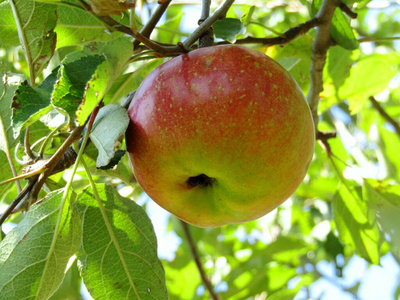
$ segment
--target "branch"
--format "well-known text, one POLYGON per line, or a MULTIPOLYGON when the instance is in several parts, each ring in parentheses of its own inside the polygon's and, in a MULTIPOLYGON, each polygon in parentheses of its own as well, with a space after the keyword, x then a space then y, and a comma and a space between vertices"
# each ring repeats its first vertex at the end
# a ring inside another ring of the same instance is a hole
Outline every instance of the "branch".
POLYGON ((400 36, 395 36, 397 37, 385 37, 381 38, 369 37, 359 38, 358 41, 359 43, 370 42, 386 42, 400 40, 400 36))
POLYGON ((25 197, 29 192, 35 183, 37 179, 37 177, 35 178, 31 178, 24 188, 13 201, 7 208, 5 212, 1 215, 0 216, 0 226, 2 225, 7 218, 14 210, 18 205, 25 197))
POLYGON ((382 117, 394 127, 396 133, 400 138, 400 124, 393 119, 383 108, 376 99, 372 96, 368 98, 369 99, 374 107, 382 117))
POLYGON ((154 50, 162 54, 175 51, 173 50, 179 47, 173 47, 173 49, 168 49, 164 47, 144 36, 141 33, 133 31, 130 27, 128 27, 120 23, 109 16, 100 16, 95 14, 87 3, 82 0, 79 0, 80 5, 98 19, 102 22, 107 25, 110 31, 114 31, 116 30, 131 36, 149 48, 154 50))
POLYGON ((312 47, 312 57, 310 71, 310 89, 307 98, 312 114, 316 132, 317 132, 318 122, 318 113, 319 95, 323 90, 323 70, 326 60, 326 55, 331 43, 331 38, 330 34, 332 18, 335 10, 340 4, 340 0, 324 0, 319 11, 315 17, 318 21, 319 25, 317 27, 316 35, 312 47))
POLYGON ((278 45, 285 44, 290 42, 296 38, 308 32, 308 31, 321 23, 319 19, 314 18, 307 21, 289 29, 280 36, 271 38, 262 38, 248 37, 236 41, 236 44, 257 43, 268 45, 278 45))
MULTIPOLYGON (((213 29, 211 26, 204 34, 199 37, 198 42, 198 46, 199 48, 206 47, 211 47, 214 43, 214 34, 213 29)), ((202 9, 201 16, 198 22, 198 25, 201 25, 209 16, 210 12, 211 0, 202 0, 202 9)))
POLYGON ((200 261, 198 252, 195 244, 190 233, 189 225, 185 222, 181 220, 181 223, 185 233, 188 242, 190 247, 191 252, 195 261, 197 267, 201 277, 203 284, 210 294, 211 298, 214 300, 218 300, 219 298, 217 294, 214 291, 211 283, 207 277, 200 261))
POLYGON ((355 19, 357 18, 358 14, 354 12, 343 2, 342 1, 339 5, 339 7, 343 12, 344 13, 350 17, 350 18, 355 19))
MULTIPOLYGON (((155 12, 151 17, 150 19, 141 30, 140 33, 143 37, 150 38, 150 36, 156 25, 159 21, 171 2, 173 0, 167 0, 160 3, 155 12)), ((134 49, 135 49, 139 46, 140 42, 140 41, 136 39, 133 43, 134 49)))
POLYGON ((231 6, 234 2, 236 0, 226 0, 214 13, 203 22, 200 25, 183 43, 184 47, 187 48, 191 46, 199 37, 206 33, 213 24, 220 19, 224 17, 231 6))
POLYGON ((321 141, 323 142, 328 140, 332 138, 336 138, 337 134, 336 131, 331 131, 325 132, 317 131, 316 135, 316 139, 321 141))

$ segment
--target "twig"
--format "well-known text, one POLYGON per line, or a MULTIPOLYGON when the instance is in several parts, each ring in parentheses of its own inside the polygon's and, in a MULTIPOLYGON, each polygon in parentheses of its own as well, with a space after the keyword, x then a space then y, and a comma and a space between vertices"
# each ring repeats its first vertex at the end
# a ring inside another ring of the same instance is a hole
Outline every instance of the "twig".
POLYGON ((357 18, 358 14, 354 12, 343 2, 342 1, 339 5, 339 7, 343 12, 344 13, 350 17, 350 18, 355 19, 357 18))
POLYGON ((158 44, 152 41, 138 32, 133 31, 131 28, 124 25, 115 20, 109 16, 100 16, 93 13, 90 6, 86 2, 79 0, 80 5, 98 19, 107 25, 108 25, 110 31, 114 31, 116 30, 126 34, 132 36, 137 40, 145 45, 149 48, 154 50, 160 53, 164 53, 168 50, 158 44))
MULTIPOLYGON (((173 0, 167 0, 160 3, 155 12, 151 17, 149 20, 141 30, 140 32, 144 37, 149 38, 156 25, 161 18, 164 13, 171 2, 173 0)), ((140 42, 140 41, 136 39, 133 43, 134 49, 135 49, 139 46, 140 42)))
POLYGON ((206 33, 213 24, 220 19, 224 17, 231 6, 234 2, 236 0, 226 0, 214 13, 203 22, 198 27, 183 43, 184 47, 189 47, 201 36, 206 33))
POLYGON ((215 293, 211 283, 207 277, 200 261, 199 255, 194 242, 191 235, 190 231, 189 226, 186 222, 182 221, 181 220, 182 227, 183 227, 186 238, 189 244, 190 249, 201 277, 203 284, 210 294, 211 298, 214 300, 218 300, 219 298, 217 294, 215 293))
POLYGON ((18 205, 25 197, 28 193, 35 183, 37 178, 31 178, 24 188, 13 201, 7 208, 5 212, 0 216, 0 226, 2 225, 7 218, 14 210, 18 205))
POLYGON ((327 140, 332 138, 336 138, 337 134, 336 131, 331 131, 325 132, 317 131, 316 135, 316 139, 322 141, 327 141, 327 140))
POLYGON ((370 96, 369 99, 374 107, 382 117, 394 127, 396 133, 400 138, 400 124, 393 119, 383 108, 375 98, 376 97, 370 96))
MULTIPOLYGON (((264 38, 248 37, 241 39, 239 39, 234 43, 239 44, 245 44, 254 43, 268 45, 277 45, 286 44, 290 42, 296 38, 306 33, 311 29, 317 26, 321 23, 320 19, 314 18, 307 21, 289 29, 279 36, 271 38, 264 38)), ((227 42, 222 42, 225 43, 227 42)))
MULTIPOLYGON (((199 48, 206 47, 211 47, 214 43, 214 34, 212 26, 204 33, 204 34, 199 37, 198 42, 198 46, 199 48)), ((202 9, 200 18, 198 22, 198 25, 200 25, 209 17, 211 4, 211 0, 202 0, 202 9)))
POLYGON ((83 131, 86 125, 82 125, 77 127, 73 130, 71 134, 63 143, 60 147, 43 166, 45 170, 32 189, 31 194, 33 201, 35 201, 40 190, 45 182, 49 176, 53 175, 55 170, 59 172, 66 169, 74 163, 74 161, 68 160, 65 161, 61 159, 70 148, 72 144, 80 138, 83 131), (62 165, 60 167, 60 160, 62 165))
POLYGON ((36 160, 36 158, 32 151, 29 141, 30 126, 29 128, 29 125, 26 129, 25 133, 24 142, 24 150, 26 155, 28 156, 29 160, 34 161, 36 160))
POLYGON ((330 34, 332 18, 335 10, 340 4, 340 0, 324 0, 319 11, 315 17, 318 21, 317 32, 312 47, 312 57, 310 71, 310 87, 307 98, 312 114, 316 132, 318 127, 318 112, 319 96, 323 89, 323 69, 325 65, 327 52, 331 44, 331 38, 330 34))
MULTIPOLYGON (((6 144, 5 148, 5 152, 10 168, 12 173, 14 177, 17 176, 17 172, 13 161, 7 144, 6 144)), ((21 185, 18 179, 15 183, 17 188, 18 193, 20 193, 22 190, 21 185)), ((5 136, 5 140, 7 139, 5 136)), ((6 142, 7 143, 7 140, 6 142)))
POLYGON ((367 42, 382 42, 393 41, 400 40, 400 36, 395 36, 397 37, 384 37, 382 38, 366 37, 358 39, 359 44, 360 43, 367 42))

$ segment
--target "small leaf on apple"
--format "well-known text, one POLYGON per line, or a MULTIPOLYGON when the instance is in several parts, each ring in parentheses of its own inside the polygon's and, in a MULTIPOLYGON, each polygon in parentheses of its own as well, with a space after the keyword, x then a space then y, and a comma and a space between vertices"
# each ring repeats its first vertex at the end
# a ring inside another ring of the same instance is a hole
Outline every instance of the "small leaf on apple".
POLYGON ((124 135, 129 123, 129 118, 126 109, 118 105, 108 105, 102 108, 101 108, 94 122, 90 135, 91 140, 97 148, 99 152, 96 163, 96 167, 106 167, 115 156, 115 148, 118 146, 124 135))

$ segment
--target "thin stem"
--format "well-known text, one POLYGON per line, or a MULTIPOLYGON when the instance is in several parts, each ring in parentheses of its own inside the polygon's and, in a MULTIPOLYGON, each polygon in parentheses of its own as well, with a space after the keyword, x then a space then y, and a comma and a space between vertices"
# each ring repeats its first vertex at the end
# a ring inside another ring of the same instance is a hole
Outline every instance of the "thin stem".
POLYGON ((226 0, 214 13, 203 22, 202 22, 196 30, 183 42, 183 45, 188 48, 189 47, 212 26, 215 22, 224 17, 231 6, 234 2, 236 0, 226 0))
MULTIPOLYGON (((157 8, 153 15, 152 15, 150 19, 141 30, 140 32, 144 37, 149 38, 156 25, 159 21, 165 12, 172 0, 169 0, 162 2, 157 8)), ((140 42, 140 41, 136 39, 133 43, 134 49, 135 49, 139 46, 140 42)))
POLYGON ((9 2, 11 6, 14 17, 18 31, 18 34, 22 45, 25 50, 25 56, 28 64, 30 85, 34 87, 34 82, 35 80, 34 75, 34 70, 33 65, 32 58, 28 50, 29 48, 28 42, 23 30, 23 25, 19 15, 18 12, 17 8, 15 4, 15 0, 10 0, 9 2))
MULTIPOLYGON (((307 21, 289 29, 279 36, 271 38, 264 38, 248 37, 241 39, 239 39, 234 43, 239 44, 252 44, 252 43, 268 45, 279 45, 286 44, 290 42, 300 36, 306 33, 311 29, 317 26, 321 23, 319 19, 314 18, 307 21)), ((221 42, 217 44, 225 44, 228 42, 221 42)))
POLYGON ((207 277, 200 261, 199 255, 197 249, 190 232, 189 226, 190 225, 183 221, 181 221, 182 226, 184 230, 187 241, 188 241, 191 252, 194 259, 200 275, 202 280, 203 284, 210 294, 211 298, 214 300, 218 300, 219 298, 217 294, 215 293, 211 283, 207 277))
POLYGON ((24 198, 35 183, 37 181, 33 180, 30 180, 25 186, 24 188, 13 201, 7 208, 5 212, 0 216, 0 227, 8 217, 18 205, 24 198))
POLYGON ((32 172, 25 173, 14 177, 0 182, 0 186, 7 184, 14 181, 24 179, 29 178, 44 172, 45 170, 45 168, 43 167, 37 169, 32 171, 32 172))
POLYGON ((380 38, 366 37, 358 39, 358 42, 362 43, 365 42, 378 42, 393 41, 400 40, 400 36, 396 36, 398 37, 386 37, 380 38))
POLYGON ((210 14, 211 0, 202 0, 202 7, 200 20, 202 21, 206 20, 209 16, 210 14))
MULTIPOLYGON (((211 26, 206 32, 199 37, 198 42, 198 46, 199 48, 204 47, 211 47, 214 43, 214 36, 213 29, 211 26)), ((210 14, 211 0, 202 0, 202 7, 201 16, 198 22, 199 26, 200 25, 208 18, 210 14)))
POLYGON ((374 107, 383 118, 394 127, 396 133, 400 138, 400 124, 393 119, 384 109, 375 98, 376 97, 370 96, 369 99, 374 107))
POLYGON ((30 145, 29 140, 30 127, 28 126, 26 129, 25 133, 24 142, 24 147, 25 153, 29 158, 31 161, 35 161, 36 159, 35 155, 33 153, 30 145))
POLYGON ((357 18, 358 14, 354 12, 343 2, 342 1, 339 5, 339 7, 343 12, 344 13, 350 17, 350 18, 355 19, 357 18))
POLYGON ((45 150, 46 147, 48 143, 57 131, 62 128, 62 127, 66 125, 66 123, 62 123, 49 133, 43 142, 40 148, 38 153, 38 157, 43 158, 43 157, 45 150))

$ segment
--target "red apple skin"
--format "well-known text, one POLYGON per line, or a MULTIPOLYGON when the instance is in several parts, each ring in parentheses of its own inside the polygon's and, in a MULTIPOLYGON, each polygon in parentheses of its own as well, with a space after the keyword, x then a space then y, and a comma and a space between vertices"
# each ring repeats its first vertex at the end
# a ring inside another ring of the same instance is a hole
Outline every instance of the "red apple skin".
POLYGON ((225 45, 196 50, 170 60, 152 71, 140 85, 129 108, 130 124, 126 135, 127 147, 135 175, 143 190, 159 205, 186 222, 201 227, 211 227, 253 220, 266 214, 285 201, 297 188, 305 177, 313 155, 315 135, 311 114, 303 94, 294 80, 284 68, 261 52, 237 45, 225 45), (189 184, 188 179, 203 174, 213 179, 207 184, 189 184))

